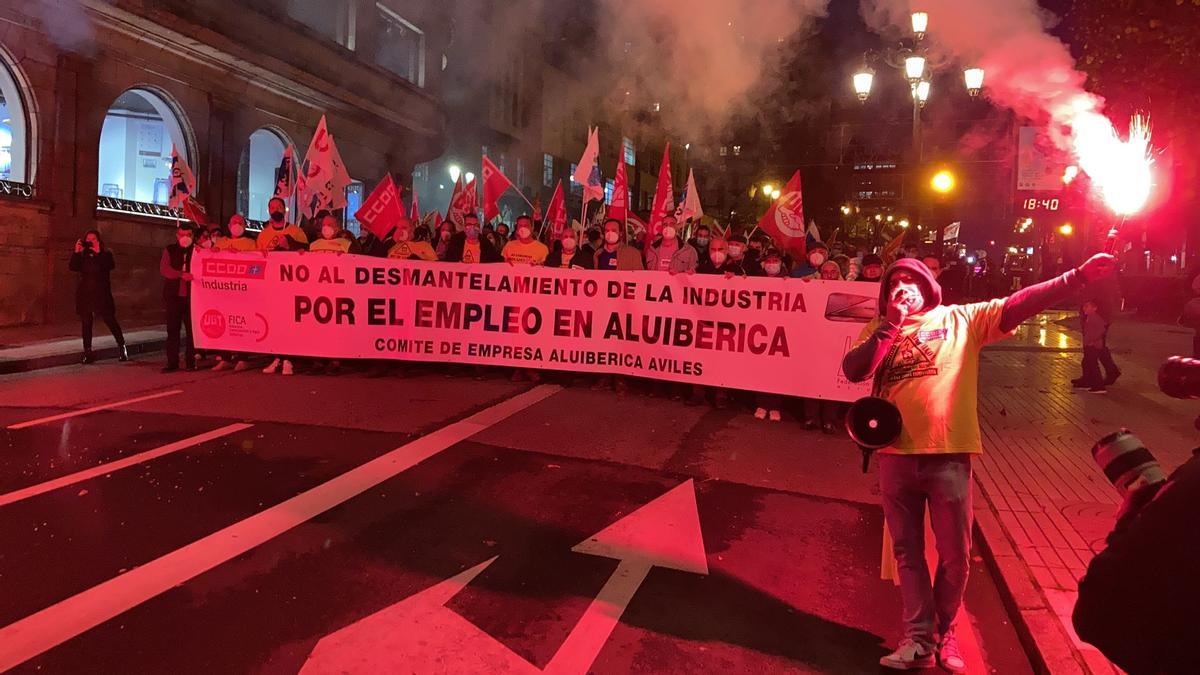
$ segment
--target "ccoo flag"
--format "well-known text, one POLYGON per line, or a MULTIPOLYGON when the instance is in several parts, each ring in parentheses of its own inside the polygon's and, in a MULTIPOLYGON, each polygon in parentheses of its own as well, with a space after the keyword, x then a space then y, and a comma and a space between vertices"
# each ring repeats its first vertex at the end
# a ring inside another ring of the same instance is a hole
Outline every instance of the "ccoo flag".
MULTIPOLYGON (((500 213, 498 201, 504 192, 513 187, 511 182, 485 154, 482 159, 482 173, 484 197, 484 222, 489 222, 500 213)), ((474 180, 470 183, 472 194, 474 191, 474 180)))
POLYGON ((624 223, 627 217, 629 208, 629 193, 627 173, 625 164, 622 157, 618 162, 611 201, 607 212, 609 218, 618 220, 624 223))
POLYGON ((803 260, 807 251, 806 238, 807 231, 804 220, 800 172, 797 170, 788 182, 779 198, 774 200, 758 225, 761 230, 768 233, 777 245, 793 254, 796 259, 803 260))
POLYGON ((404 208, 399 191, 390 173, 379 183, 355 214, 355 218, 371 232, 379 238, 384 239, 404 216, 404 208))
POLYGON ((302 214, 312 218, 319 209, 333 210, 346 207, 345 189, 351 182, 332 136, 327 129, 326 119, 323 114, 306 154, 303 165, 298 173, 297 188, 299 195, 299 206, 302 214))
POLYGON ((173 144, 171 156, 171 184, 168 203, 169 208, 181 208, 192 194, 195 188, 195 177, 187 163, 179 154, 173 144))
POLYGON ((555 241, 559 238, 566 224, 567 216, 565 208, 564 197, 561 179, 557 184, 545 216, 545 223, 549 223, 551 230, 551 235, 555 241))

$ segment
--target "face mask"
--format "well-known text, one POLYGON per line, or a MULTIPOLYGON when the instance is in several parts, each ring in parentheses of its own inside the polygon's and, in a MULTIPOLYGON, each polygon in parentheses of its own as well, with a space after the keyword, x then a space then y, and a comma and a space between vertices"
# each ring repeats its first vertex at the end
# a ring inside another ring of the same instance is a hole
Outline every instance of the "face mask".
POLYGON ((397 230, 394 237, 396 241, 408 241, 411 235, 408 231, 402 230, 397 230))
POLYGON ((282 223, 284 220, 285 214, 282 212, 275 211, 270 213, 270 217, 271 221, 275 223, 282 223))
POLYGON ((214 243, 212 239, 206 239, 201 243, 201 247, 205 249, 211 249, 214 243))
POLYGON ((562 246, 564 250, 571 251, 575 249, 577 242, 577 240, 573 238, 566 238, 562 240, 562 246))
POLYGON ((700 246, 704 247, 708 245, 709 241, 709 237, 705 236, 698 236, 696 239, 696 243, 700 246))
POLYGON ((781 272, 782 267, 780 263, 768 263, 764 264, 764 270, 767 274, 772 276, 777 275, 781 272))
POLYGON ((324 225, 321 230, 322 237, 326 239, 332 239, 336 233, 336 228, 332 226, 324 225))
POLYGON ((820 266, 826 259, 825 255, 821 253, 813 253, 808 256, 811 265, 815 267, 820 266))
POLYGON ((731 258, 737 259, 743 256, 744 250, 741 246, 730 246, 728 250, 731 258))
POLYGON ((464 230, 466 238, 473 240, 478 239, 480 232, 480 227, 467 225, 464 230))
POLYGON ((609 244, 616 244, 619 239, 619 234, 616 232, 605 232, 605 241, 609 244))
POLYGON ((184 248, 188 248, 192 246, 193 242, 193 238, 186 236, 178 238, 178 242, 180 246, 184 248))
POLYGON ((234 225, 230 227, 231 236, 235 237, 240 237, 244 234, 245 230, 244 226, 238 225, 234 225))
POLYGON ((726 260, 727 256, 726 251, 711 251, 710 254, 710 258, 714 265, 720 266, 726 260))
POLYGON ((663 229, 662 234, 664 240, 675 239, 676 235, 676 231, 674 227, 667 226, 663 229))
POLYGON ((517 231, 519 239, 525 240, 530 238, 532 234, 531 228, 525 227, 520 227, 517 231))

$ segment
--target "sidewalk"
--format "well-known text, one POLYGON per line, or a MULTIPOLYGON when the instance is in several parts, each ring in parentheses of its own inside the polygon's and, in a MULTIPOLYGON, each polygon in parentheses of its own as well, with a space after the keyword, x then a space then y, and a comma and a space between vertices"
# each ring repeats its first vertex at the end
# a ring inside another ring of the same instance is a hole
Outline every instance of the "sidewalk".
MULTIPOLYGON (((80 363, 83 355, 79 324, 73 323, 23 327, 0 328, 0 375, 80 363)), ((166 335, 164 326, 135 322, 128 326, 123 326, 128 350, 131 355, 160 351, 165 343, 166 335)), ((103 322, 97 321, 93 343, 93 351, 98 360, 118 358, 118 350, 115 342, 103 322)))
POLYGON ((1157 366, 1170 354, 1191 352, 1191 332, 1172 326, 1124 320, 1114 326, 1109 343, 1123 375, 1106 395, 1071 389, 1070 380, 1080 374, 1081 345, 1074 315, 1053 311, 1023 325, 1015 337, 985 349, 981 359, 980 417, 985 453, 975 468, 980 498, 975 505, 977 522, 1007 595, 1011 611, 1033 655, 1041 658, 1048 673, 1117 673, 1098 651, 1079 641, 1071 626, 1071 613, 1077 597, 1077 581, 1113 526, 1120 497, 1091 459, 1090 449, 1097 439, 1124 426, 1130 428, 1156 456, 1168 473, 1188 458, 1199 437, 1192 424, 1200 405, 1168 398, 1157 389, 1157 366))

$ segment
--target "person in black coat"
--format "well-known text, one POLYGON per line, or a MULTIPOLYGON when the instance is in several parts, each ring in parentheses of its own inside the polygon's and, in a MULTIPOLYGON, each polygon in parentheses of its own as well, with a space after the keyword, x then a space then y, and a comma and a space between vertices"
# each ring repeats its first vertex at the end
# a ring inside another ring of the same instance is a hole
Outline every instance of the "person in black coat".
POLYGON ((182 333, 185 328, 187 335, 184 350, 185 365, 188 370, 196 370, 196 361, 190 307, 191 285, 193 278, 190 268, 195 232, 189 225, 181 225, 176 232, 176 242, 165 247, 160 262, 160 273, 163 279, 163 296, 167 328, 166 353, 167 363, 162 372, 167 373, 179 370, 180 348, 182 333))
POLYGON ((550 268, 594 269, 594 253, 589 253, 583 248, 578 246, 578 240, 576 232, 570 228, 564 228, 559 240, 555 245, 545 261, 544 266, 550 268))
POLYGON ((88 364, 95 362, 92 346, 94 316, 99 316, 108 327, 119 348, 121 361, 128 361, 128 355, 123 334, 115 316, 115 304, 112 296, 110 275, 115 266, 114 256, 103 245, 100 233, 94 229, 88 231, 82 239, 76 241, 74 251, 69 262, 69 269, 80 274, 76 297, 76 309, 81 321, 84 352, 83 363, 88 364))
POLYGON ((464 216, 464 231, 456 233, 450 239, 445 250, 444 262, 491 263, 497 263, 503 260, 499 251, 486 236, 482 236, 478 216, 469 213, 464 216))

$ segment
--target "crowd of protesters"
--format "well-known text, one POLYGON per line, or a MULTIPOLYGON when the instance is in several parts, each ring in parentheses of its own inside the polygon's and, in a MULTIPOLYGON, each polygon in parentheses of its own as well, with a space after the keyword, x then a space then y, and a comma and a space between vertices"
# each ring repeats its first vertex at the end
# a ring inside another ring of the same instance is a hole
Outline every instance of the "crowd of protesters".
MULTIPOLYGON (((336 215, 320 211, 302 227, 288 221, 286 203, 277 197, 268 203, 268 219, 259 233, 251 232, 243 215, 234 214, 225 227, 183 225, 177 229, 176 241, 164 249, 160 262, 167 333, 165 372, 197 369, 202 358, 211 360, 211 369, 240 371, 251 367, 251 355, 218 353, 198 355, 193 345, 190 306, 192 252, 197 248, 234 252, 302 251, 458 263, 502 263, 604 271, 655 270, 674 274, 706 274, 727 278, 754 277, 842 280, 878 283, 884 271, 884 261, 878 254, 861 254, 850 246, 828 246, 809 237, 806 255, 800 260, 774 246, 769 236, 760 232, 725 231, 703 224, 681 223, 667 217, 658 237, 647 246, 641 233, 630 233, 623 222, 612 220, 584 229, 565 228, 556 236, 528 216, 519 216, 513 224, 482 224, 475 213, 465 214, 461 230, 448 221, 435 226, 403 218, 382 238, 364 228, 357 235, 344 227, 336 215)), ((476 378, 503 372, 516 381, 552 378, 566 385, 588 384, 595 389, 611 389, 622 396, 634 385, 653 394, 686 401, 688 405, 745 406, 759 419, 779 422, 788 408, 809 428, 833 434, 841 427, 842 403, 785 397, 613 375, 589 375, 521 369, 473 368, 476 378)), ((125 353, 108 288, 108 273, 113 267, 112 255, 103 249, 97 233, 91 231, 77 246, 71 265, 82 272, 79 312, 83 319, 86 360, 91 362, 91 319, 95 314, 107 323, 125 353)), ((337 360, 300 359, 284 354, 260 354, 265 374, 294 375, 300 368, 309 374, 337 374, 343 366, 337 360)), ((389 361, 367 361, 356 364, 372 375, 403 375, 408 365, 389 361)), ((935 257, 923 260, 937 275, 941 266, 935 257)), ((900 257, 918 257, 916 248, 898 252, 900 257)))

